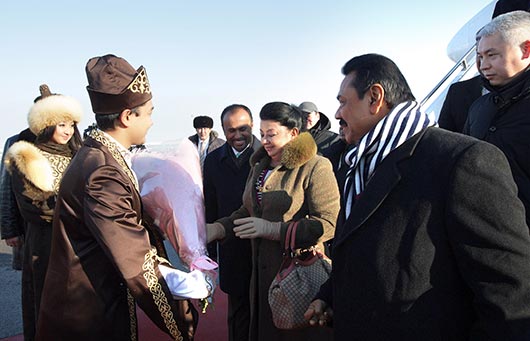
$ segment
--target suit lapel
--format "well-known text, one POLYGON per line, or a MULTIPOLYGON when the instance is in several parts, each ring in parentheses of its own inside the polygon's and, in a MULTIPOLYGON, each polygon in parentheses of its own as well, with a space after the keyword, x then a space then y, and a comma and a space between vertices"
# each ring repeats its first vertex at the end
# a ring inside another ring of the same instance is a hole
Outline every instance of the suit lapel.
POLYGON ((377 210, 399 182, 402 178, 398 164, 404 162, 413 155, 415 148, 422 137, 428 129, 426 129, 411 138, 402 145, 393 151, 379 164, 364 191, 356 200, 352 208, 349 218, 344 221, 344 207, 342 207, 339 221, 337 225, 333 246, 336 247, 339 245, 366 222, 377 210))
POLYGON ((238 168, 235 161, 232 159, 231 150, 230 152, 231 146, 227 143, 225 143, 222 147, 219 158, 219 162, 223 164, 228 168, 234 173, 238 172, 238 168))

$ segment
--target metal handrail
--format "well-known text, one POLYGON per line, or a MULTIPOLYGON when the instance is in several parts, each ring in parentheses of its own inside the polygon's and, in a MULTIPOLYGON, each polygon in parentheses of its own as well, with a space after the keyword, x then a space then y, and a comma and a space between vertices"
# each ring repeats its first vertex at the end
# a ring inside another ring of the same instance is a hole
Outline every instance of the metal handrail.
MULTIPOLYGON (((461 67, 462 77, 468 69, 472 67, 476 63, 468 63, 468 60, 471 55, 475 53, 476 45, 475 43, 460 59, 461 60, 457 61, 453 67, 437 85, 430 91, 420 103, 421 106, 424 106, 426 102, 428 102, 431 98, 440 88, 450 77, 452 75, 457 71, 457 69, 461 67)), ((459 81, 460 79, 455 80, 459 81)))

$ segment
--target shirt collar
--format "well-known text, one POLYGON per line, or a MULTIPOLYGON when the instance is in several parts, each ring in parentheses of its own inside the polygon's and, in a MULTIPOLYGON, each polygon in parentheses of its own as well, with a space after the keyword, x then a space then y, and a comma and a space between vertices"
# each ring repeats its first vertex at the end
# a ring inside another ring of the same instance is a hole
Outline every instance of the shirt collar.
POLYGON ((240 152, 235 149, 236 148, 231 147, 233 152, 236 157, 236 158, 242 155, 250 146, 250 144, 249 144, 240 152))
POLYGON ((132 168, 132 152, 127 149, 123 145, 110 135, 104 131, 100 131, 107 139, 115 144, 119 152, 122 156, 129 167, 131 170, 132 168))

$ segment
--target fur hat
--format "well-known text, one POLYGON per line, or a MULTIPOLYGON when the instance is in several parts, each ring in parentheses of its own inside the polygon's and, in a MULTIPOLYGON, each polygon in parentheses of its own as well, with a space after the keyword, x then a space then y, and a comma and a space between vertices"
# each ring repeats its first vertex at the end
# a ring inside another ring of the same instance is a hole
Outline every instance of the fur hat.
POLYGON ((194 118, 193 122, 193 126, 195 129, 200 128, 213 128, 213 120, 211 117, 207 116, 198 116, 194 118))
POLYGON ((108 54, 103 56, 91 58, 86 65, 86 71, 88 82, 87 90, 91 101, 93 112, 97 114, 110 114, 119 113, 125 109, 132 109, 149 101, 152 97, 151 91, 145 68, 141 66, 136 70, 124 59, 111 54, 108 54))
POLYGON ((35 104, 31 108, 28 115, 28 124, 31 132, 37 135, 44 129, 50 126, 54 126, 61 122, 70 121, 74 121, 76 124, 80 122, 82 118, 82 108, 80 103, 75 99, 71 97, 58 94, 51 94, 47 85, 43 84, 40 87, 41 96, 37 97, 35 104))

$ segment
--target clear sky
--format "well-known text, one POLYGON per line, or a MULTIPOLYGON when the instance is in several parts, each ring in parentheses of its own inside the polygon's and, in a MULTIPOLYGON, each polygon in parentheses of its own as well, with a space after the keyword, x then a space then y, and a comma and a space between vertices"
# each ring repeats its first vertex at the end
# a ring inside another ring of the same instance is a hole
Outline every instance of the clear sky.
MULTIPOLYGON (((178 139, 194 134, 192 119, 199 114, 214 117, 214 128, 223 136, 219 118, 222 109, 233 102, 248 105, 256 118, 265 102, 280 101, 297 104, 304 101, 313 101, 332 121, 332 130, 337 131, 338 125, 333 117, 337 106, 336 96, 342 77, 340 67, 353 56, 365 53, 380 53, 394 60, 401 69, 418 99, 422 99, 453 65, 447 55, 447 45, 459 28, 492 1, 487 0, 403 1, 351 1, 271 0, 254 3, 250 1, 156 1, 117 0, 67 1, 27 1, 2 1, 0 8, 0 54, 2 69, 0 96, 3 103, 3 122, 0 126, 1 141, 27 127, 27 113, 37 95, 39 84, 47 83, 52 91, 75 97, 81 102, 85 111, 80 127, 81 131, 94 121, 86 88, 87 82, 84 69, 88 58, 109 53, 125 58, 136 68, 142 65, 146 67, 154 97, 154 125, 148 134, 148 143, 178 139)), ((254 131, 259 133, 259 123, 254 131)))

